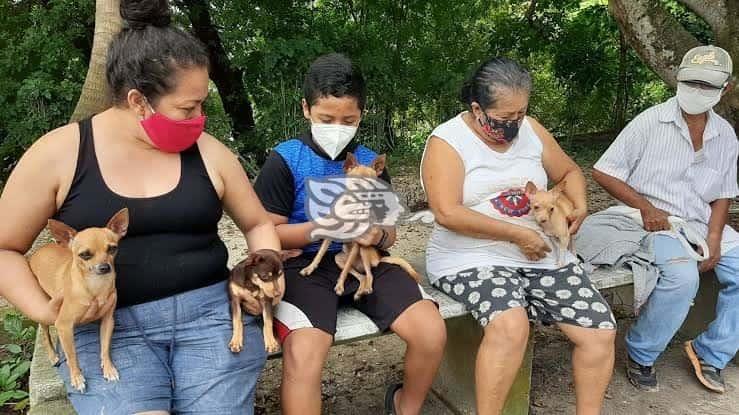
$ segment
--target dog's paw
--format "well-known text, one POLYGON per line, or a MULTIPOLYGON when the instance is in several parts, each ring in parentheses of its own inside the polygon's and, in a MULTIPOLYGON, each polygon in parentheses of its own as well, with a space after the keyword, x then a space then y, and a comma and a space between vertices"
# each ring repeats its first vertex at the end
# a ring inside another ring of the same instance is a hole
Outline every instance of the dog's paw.
POLYGON ((343 295, 344 291, 344 288, 342 284, 336 284, 334 288, 335 293, 340 296, 343 295))
POLYGON ((103 371, 103 377, 108 381, 119 381, 119 374, 116 368, 112 362, 102 362, 101 366, 103 371))
POLYGON ((316 267, 312 266, 307 266, 300 271, 300 275, 305 277, 310 275, 315 271, 316 267))
POLYGON ((265 348, 268 353, 275 353, 279 351, 280 350, 280 346, 276 339, 272 338, 274 339, 265 339, 265 348))
POLYGON ((48 356, 50 361, 53 366, 57 365, 60 360, 58 354, 50 352, 48 356))
POLYGON ((374 293, 373 292, 372 286, 362 287, 361 285, 358 290, 355 292, 354 299, 355 301, 359 300, 362 296, 370 294, 374 293))
POLYGON ((80 392, 84 394, 86 386, 86 381, 84 377, 81 372, 78 371, 77 373, 70 373, 70 381, 73 387, 80 392))
POLYGON ((229 343, 229 349, 234 353, 238 353, 242 351, 243 349, 243 338, 239 339, 239 338, 232 337, 231 341, 229 343))

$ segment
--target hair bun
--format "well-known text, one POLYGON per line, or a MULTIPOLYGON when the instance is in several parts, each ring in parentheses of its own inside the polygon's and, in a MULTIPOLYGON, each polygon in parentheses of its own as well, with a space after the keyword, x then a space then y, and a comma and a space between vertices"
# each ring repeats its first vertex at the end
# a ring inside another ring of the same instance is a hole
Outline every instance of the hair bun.
POLYGON ((142 29, 148 26, 165 27, 170 25, 171 21, 171 11, 169 5, 168 0, 121 0, 120 7, 120 14, 123 19, 131 29, 142 29))

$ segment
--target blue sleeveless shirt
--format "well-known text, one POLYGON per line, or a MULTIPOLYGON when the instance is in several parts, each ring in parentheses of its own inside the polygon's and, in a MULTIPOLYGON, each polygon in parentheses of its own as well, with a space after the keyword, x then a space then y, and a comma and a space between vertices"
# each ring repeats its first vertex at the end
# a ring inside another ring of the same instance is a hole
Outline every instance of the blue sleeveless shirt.
MULTIPOLYGON (((344 160, 332 160, 324 158, 318 154, 300 139, 291 139, 278 145, 273 150, 282 157, 292 174, 294 187, 295 197, 291 211, 288 217, 288 223, 292 224, 308 222, 305 207, 306 190, 305 185, 306 179, 313 177, 322 177, 343 175, 344 160)), ((362 145, 357 145, 352 151, 360 164, 370 165, 377 156, 375 152, 362 145)), ((304 247, 303 251, 307 253, 316 252, 323 241, 318 240, 304 247)), ((333 242, 329 248, 329 252, 336 252, 341 250, 341 243, 333 242)))

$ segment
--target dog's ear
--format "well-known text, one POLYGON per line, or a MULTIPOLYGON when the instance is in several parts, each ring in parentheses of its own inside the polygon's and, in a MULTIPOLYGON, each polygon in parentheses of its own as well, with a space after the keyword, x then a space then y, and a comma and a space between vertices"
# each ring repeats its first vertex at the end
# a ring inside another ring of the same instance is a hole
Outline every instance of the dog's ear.
POLYGON ((57 242, 62 245, 68 246, 74 237, 78 233, 73 228, 59 221, 53 219, 49 219, 47 226, 52 235, 57 242))
POLYGON ((302 254, 302 250, 298 249, 292 249, 290 250, 283 250, 279 252, 280 260, 283 262, 287 260, 288 259, 300 256, 302 254))
POLYGON ((238 280, 243 279, 245 278, 245 274, 246 270, 245 269, 247 265, 246 262, 247 260, 245 259, 236 264, 230 272, 229 274, 229 278, 238 280))
POLYGON ((114 215, 109 221, 106 227, 115 233, 121 238, 125 236, 127 232, 129 223, 129 213, 127 208, 123 208, 114 215))
POLYGON ((244 262, 246 266, 252 266, 260 263, 264 261, 265 257, 257 251, 255 252, 250 252, 247 256, 244 262))
POLYGON ((537 187, 536 186, 532 181, 528 181, 525 188, 525 192, 527 195, 528 196, 535 195, 537 191, 537 187))
POLYGON ((347 152, 345 161, 343 167, 343 169, 345 173, 347 172, 358 165, 357 159, 356 158, 353 153, 349 152, 347 152))
POLYGON ((378 156, 375 159, 372 163, 372 167, 375 171, 378 177, 381 175, 384 170, 386 166, 386 154, 382 154, 378 156))

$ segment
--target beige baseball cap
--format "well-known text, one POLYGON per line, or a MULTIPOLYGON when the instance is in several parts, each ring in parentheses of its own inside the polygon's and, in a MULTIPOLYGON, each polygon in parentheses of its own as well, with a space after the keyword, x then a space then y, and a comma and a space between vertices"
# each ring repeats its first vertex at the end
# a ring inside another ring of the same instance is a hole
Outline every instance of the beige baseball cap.
POLYGON ((688 51, 684 56, 678 70, 677 77, 677 81, 694 81, 706 83, 718 88, 724 87, 732 74, 733 67, 731 57, 727 51, 719 47, 712 45, 696 47, 688 51))

